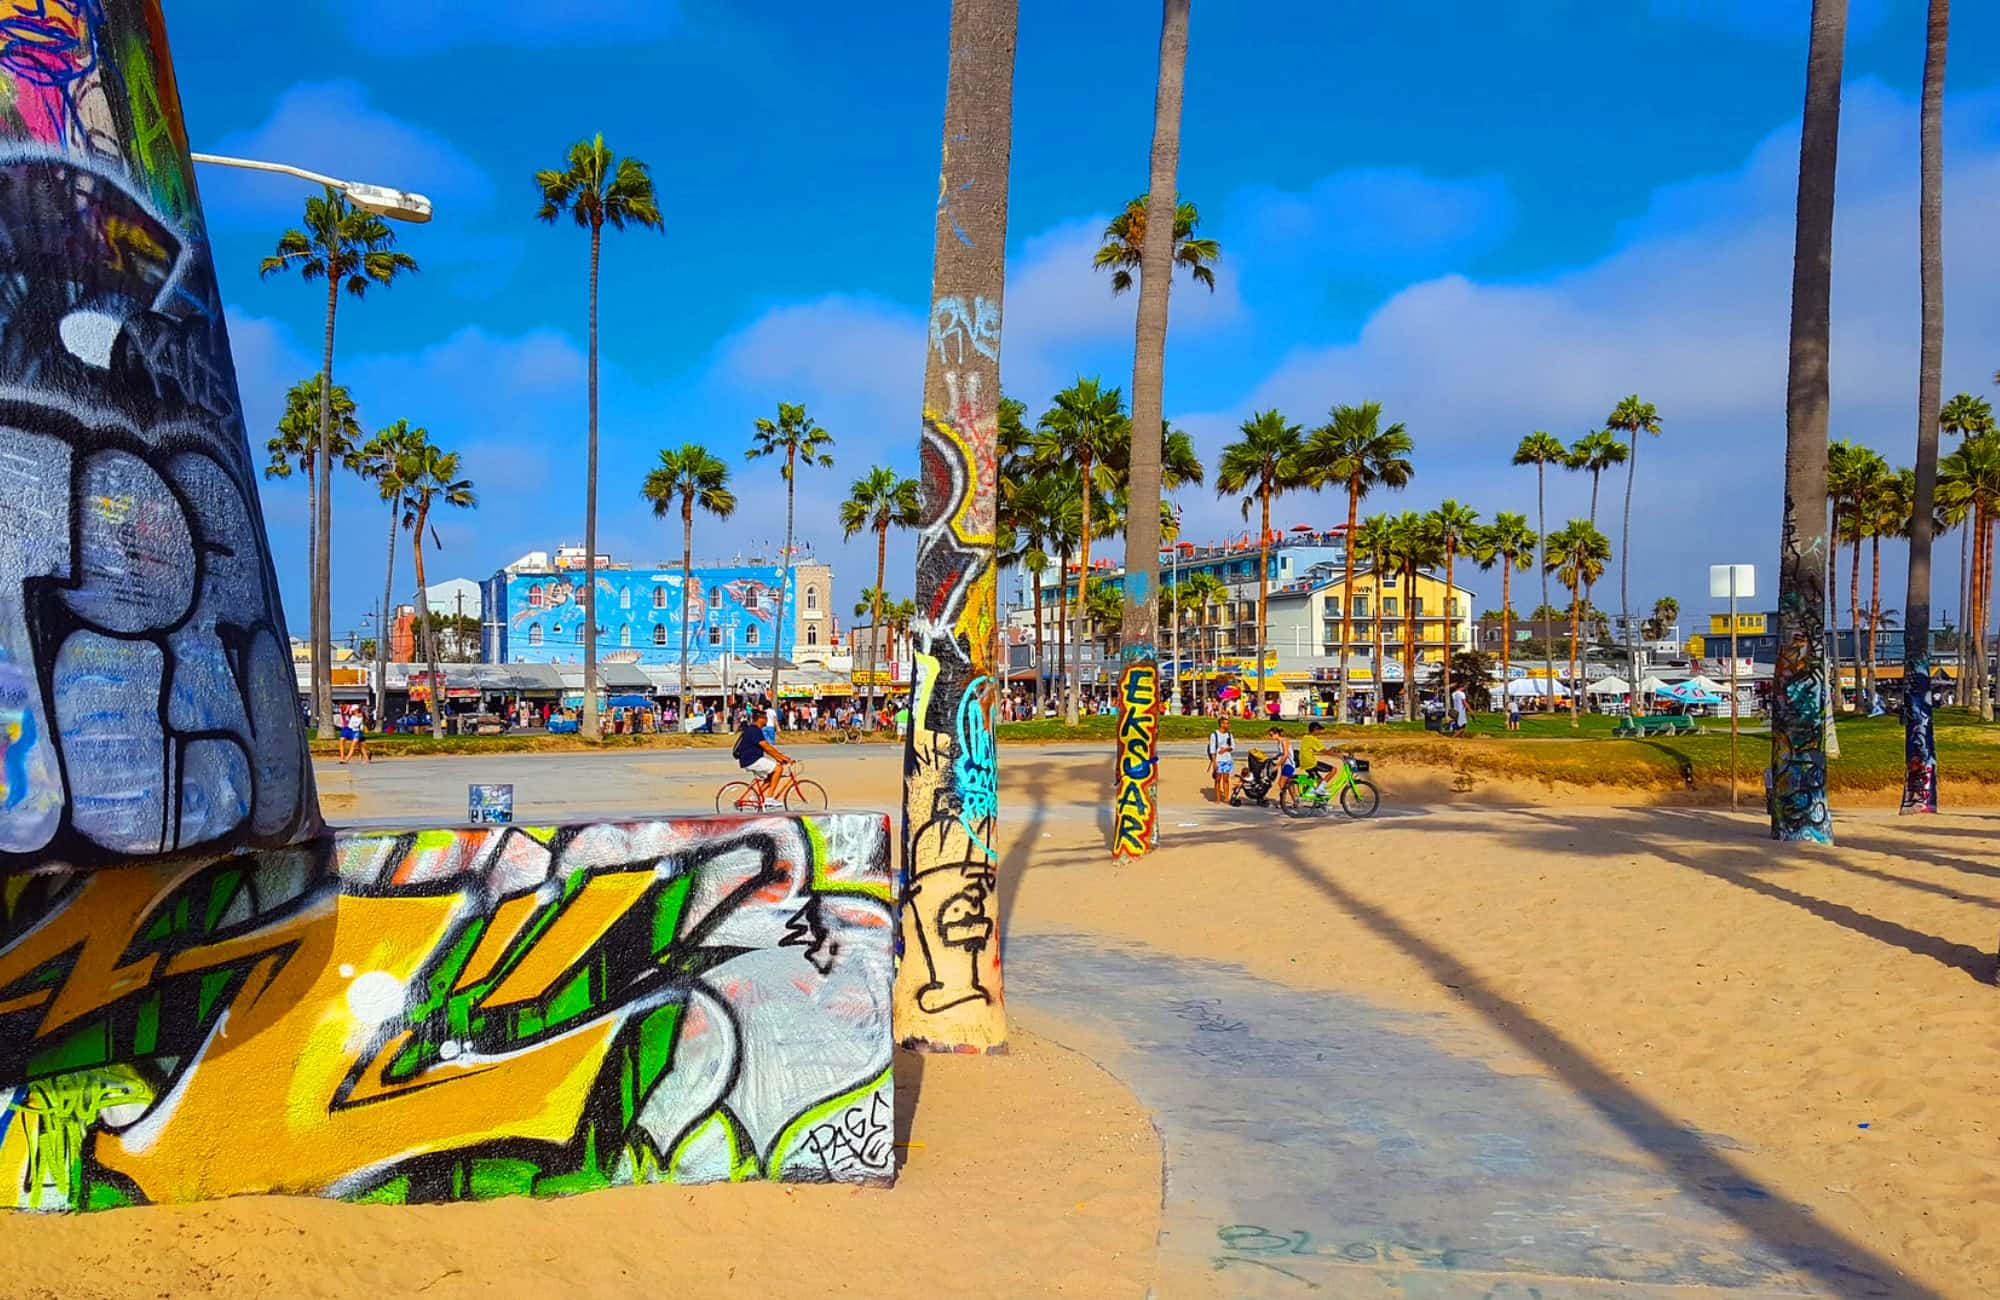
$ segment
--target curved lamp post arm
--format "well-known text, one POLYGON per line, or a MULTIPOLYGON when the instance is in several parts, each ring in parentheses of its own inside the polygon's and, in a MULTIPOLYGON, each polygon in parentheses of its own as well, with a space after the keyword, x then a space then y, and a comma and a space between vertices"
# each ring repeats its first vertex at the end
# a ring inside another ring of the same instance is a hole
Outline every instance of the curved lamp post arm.
POLYGON ((195 152, 189 155, 194 162, 288 175, 340 191, 359 207, 414 224, 428 222, 432 216, 432 204, 425 195, 382 186, 341 180, 287 164, 195 152))

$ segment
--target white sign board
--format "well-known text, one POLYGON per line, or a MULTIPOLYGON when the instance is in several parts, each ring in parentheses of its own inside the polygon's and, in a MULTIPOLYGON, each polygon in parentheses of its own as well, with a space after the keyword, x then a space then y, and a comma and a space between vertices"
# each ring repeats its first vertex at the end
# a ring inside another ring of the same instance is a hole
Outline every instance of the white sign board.
POLYGON ((1739 599, 1755 597, 1754 565, 1711 565, 1709 571, 1710 596, 1714 599, 1729 599, 1732 595, 1739 599), (1735 586, 1732 591, 1732 574, 1735 586))

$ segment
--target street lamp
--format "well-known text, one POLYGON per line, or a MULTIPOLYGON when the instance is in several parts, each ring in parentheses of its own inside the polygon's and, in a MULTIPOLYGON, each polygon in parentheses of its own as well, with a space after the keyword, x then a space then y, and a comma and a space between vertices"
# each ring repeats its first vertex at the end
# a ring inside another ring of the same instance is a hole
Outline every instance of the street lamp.
POLYGON ((367 183, 341 180, 287 164, 202 153, 190 153, 194 162, 289 175, 339 191, 357 206, 382 215, 412 223, 426 223, 432 219, 432 204, 425 195, 367 183))

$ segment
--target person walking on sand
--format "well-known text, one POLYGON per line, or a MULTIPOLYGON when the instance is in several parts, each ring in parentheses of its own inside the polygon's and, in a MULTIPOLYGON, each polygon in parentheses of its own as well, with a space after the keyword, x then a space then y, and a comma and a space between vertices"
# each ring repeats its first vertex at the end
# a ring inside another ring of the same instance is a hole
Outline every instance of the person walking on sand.
POLYGON ((1208 738, 1207 751, 1215 801, 1218 805, 1228 803, 1233 783, 1233 739, 1227 714, 1217 717, 1215 729, 1208 738))
POLYGON ((1450 702, 1453 716, 1453 729, 1455 733, 1462 733, 1467 730, 1469 723, 1468 700, 1463 684, 1459 684, 1453 688, 1450 698, 1450 702))
POLYGON ((353 746, 350 757, 358 756, 364 764, 372 762, 372 757, 367 748, 367 731, 369 720, 363 706, 357 704, 352 706, 350 714, 353 737, 353 746))

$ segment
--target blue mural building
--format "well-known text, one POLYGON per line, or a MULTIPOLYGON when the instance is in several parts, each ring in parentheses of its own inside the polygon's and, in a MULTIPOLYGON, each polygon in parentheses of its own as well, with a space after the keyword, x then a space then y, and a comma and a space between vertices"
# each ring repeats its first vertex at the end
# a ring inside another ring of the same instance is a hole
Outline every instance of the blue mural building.
MULTIPOLYGON (((672 666, 680 661, 683 597, 688 597, 688 662, 714 664, 726 654, 743 658, 795 657, 796 630, 804 615, 797 595, 803 570, 795 568, 786 607, 788 628, 778 628, 779 591, 784 571, 777 565, 695 567, 686 592, 681 568, 600 568, 596 576, 599 660, 672 666)), ((482 584, 487 624, 487 657, 494 662, 573 664, 582 663, 584 622, 581 568, 538 571, 518 568, 511 572, 503 570, 482 584)), ((814 617, 826 595, 814 590, 814 617)))

